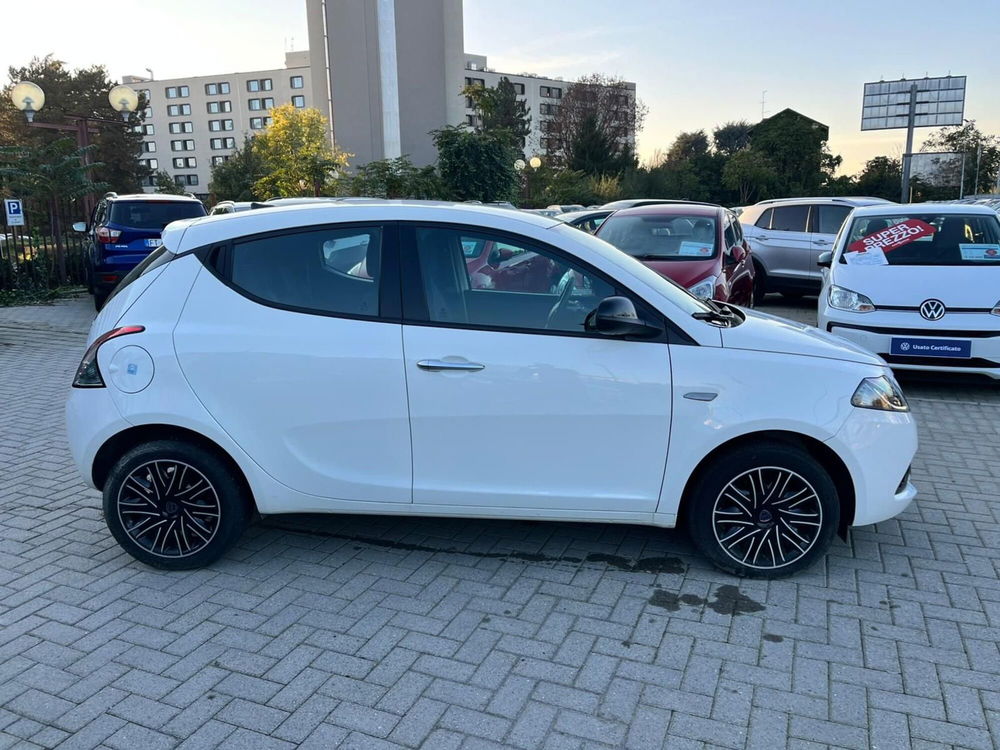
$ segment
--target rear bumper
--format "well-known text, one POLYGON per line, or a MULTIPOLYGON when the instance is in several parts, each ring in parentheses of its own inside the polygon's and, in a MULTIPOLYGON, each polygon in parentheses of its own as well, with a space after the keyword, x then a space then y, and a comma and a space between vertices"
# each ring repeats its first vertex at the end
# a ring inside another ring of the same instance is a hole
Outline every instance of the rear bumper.
POLYGON ((93 472, 94 460, 99 449, 112 436, 131 426, 121 415, 107 388, 71 388, 65 409, 66 428, 70 452, 75 465, 88 486, 96 489, 93 480, 93 472))

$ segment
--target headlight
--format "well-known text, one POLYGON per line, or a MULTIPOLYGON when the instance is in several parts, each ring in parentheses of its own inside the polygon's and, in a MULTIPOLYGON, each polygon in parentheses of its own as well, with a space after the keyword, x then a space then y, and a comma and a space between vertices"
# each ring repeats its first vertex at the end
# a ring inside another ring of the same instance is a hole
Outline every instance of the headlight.
POLYGON ((851 399, 851 403, 855 407, 897 412, 908 412, 909 408, 901 390, 895 381, 883 375, 864 379, 857 388, 851 399))
POLYGON ((712 299, 714 295, 717 276, 709 276, 692 286, 688 288, 688 291, 697 298, 705 300, 712 299))
POLYGON ((828 302, 830 306, 837 309, 863 313, 874 311, 876 309, 872 301, 866 296, 845 288, 834 285, 830 285, 828 296, 828 302))

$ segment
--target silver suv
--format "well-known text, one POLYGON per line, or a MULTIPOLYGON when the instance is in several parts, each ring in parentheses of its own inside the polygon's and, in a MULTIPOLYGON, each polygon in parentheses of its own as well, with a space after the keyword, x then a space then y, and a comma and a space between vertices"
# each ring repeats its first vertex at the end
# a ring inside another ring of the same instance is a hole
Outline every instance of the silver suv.
POLYGON ((860 197, 815 197, 766 200, 743 209, 739 216, 746 237, 750 244, 756 269, 755 296, 757 302, 768 292, 780 292, 789 297, 799 297, 805 294, 817 294, 821 288, 822 277, 817 262, 819 254, 832 248, 833 242, 845 219, 855 207, 890 202, 880 198, 860 197))

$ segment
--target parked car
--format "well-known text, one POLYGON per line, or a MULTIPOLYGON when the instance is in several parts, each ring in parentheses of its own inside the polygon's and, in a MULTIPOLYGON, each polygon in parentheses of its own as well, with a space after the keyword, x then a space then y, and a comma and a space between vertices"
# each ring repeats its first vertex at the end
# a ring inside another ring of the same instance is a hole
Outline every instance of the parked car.
POLYGON ((271 205, 264 202, 248 201, 221 201, 215 204, 208 215, 222 215, 235 213, 263 207, 268 207, 271 205))
POLYGON ((583 210, 585 207, 581 204, 554 204, 548 206, 547 209, 559 213, 567 213, 567 212, 583 210))
POLYGON ((738 216, 754 256, 757 284, 757 302, 768 292, 780 292, 789 298, 798 298, 806 294, 817 294, 823 281, 817 263, 819 253, 832 249, 834 240, 844 221, 853 208, 860 206, 891 203, 879 198, 816 197, 767 200, 745 208, 738 216))
POLYGON ((681 201, 670 199, 623 199, 610 202, 604 204, 599 208, 614 210, 618 210, 658 204, 679 203, 686 203, 689 201, 681 201))
POLYGON ((591 234, 594 234, 606 218, 614 212, 608 209, 589 209, 580 211, 573 211, 560 214, 555 217, 559 220, 583 230, 591 234))
POLYGON ((120 195, 108 193, 98 202, 88 222, 75 222, 73 229, 88 236, 85 251, 85 273, 89 292, 93 295, 95 307, 99 311, 114 287, 154 249, 161 245, 161 233, 165 226, 173 221, 207 215, 201 200, 188 196, 156 194, 138 194, 120 195))
POLYGON ((637 523, 671 527, 682 521, 697 545, 719 567, 738 574, 767 577, 794 573, 820 558, 836 531, 889 518, 903 510, 915 495, 907 470, 916 448, 915 425, 891 372, 877 356, 816 329, 721 303, 703 302, 605 242, 553 219, 487 208, 384 202, 379 204, 299 206, 177 222, 166 228, 161 246, 125 278, 94 322, 66 407, 72 457, 87 482, 102 491, 105 523, 126 552, 153 566, 179 570, 207 565, 235 543, 252 513, 320 512, 637 523), (545 258, 564 271, 559 286, 545 294, 470 288, 463 251, 465 240, 492 240, 545 258), (350 274, 363 245, 370 279, 350 274), (497 451, 468 450, 482 444, 517 447, 501 460, 497 451))
POLYGON ((883 357, 893 368, 974 373, 1000 379, 1000 218, 989 206, 953 204, 891 205, 856 208, 832 253, 821 254, 820 263, 827 268, 819 306, 819 323, 822 329, 835 333, 883 357))
POLYGON ((673 203, 651 205, 618 211, 608 217, 597 232, 597 236, 644 263, 658 273, 674 281, 697 297, 752 307, 754 303, 754 265, 737 217, 728 209, 711 204, 673 203))

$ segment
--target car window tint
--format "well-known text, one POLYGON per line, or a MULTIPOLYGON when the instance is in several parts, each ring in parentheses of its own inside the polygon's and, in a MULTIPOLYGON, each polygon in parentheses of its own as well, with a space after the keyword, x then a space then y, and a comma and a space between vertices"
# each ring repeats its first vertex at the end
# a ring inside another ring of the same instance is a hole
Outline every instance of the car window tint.
POLYGON ((206 212, 202 203, 193 201, 173 201, 144 200, 140 201, 117 201, 111 205, 110 222, 130 228, 161 230, 169 223, 181 219, 205 216, 206 212))
POLYGON ((724 228, 725 246, 726 250, 731 248, 737 243, 736 231, 734 227, 734 223, 731 217, 727 215, 724 228))
POLYGON ((490 328, 583 332, 584 319, 602 298, 614 295, 614 288, 559 256, 531 243, 504 240, 473 230, 426 227, 415 230, 417 254, 430 320, 434 322, 490 328), (468 247, 479 250, 475 255, 468 254, 468 247))
POLYGON ((769 229, 772 215, 774 209, 768 208, 759 216, 754 226, 764 229, 769 229))
POLYGON ((773 208, 773 215, 770 229, 778 231, 784 231, 805 232, 809 208, 808 205, 794 205, 790 206, 781 206, 773 208))
POLYGON ((379 227, 353 227, 299 232, 235 243, 232 253, 231 281, 238 288, 261 300, 306 311, 375 317, 378 312, 378 284, 382 237, 379 227))
POLYGON ((814 222, 817 226, 816 231, 823 234, 829 234, 834 235, 838 233, 844 221, 852 210, 851 206, 829 205, 822 205, 818 207, 819 211, 819 217, 818 222, 814 222))

